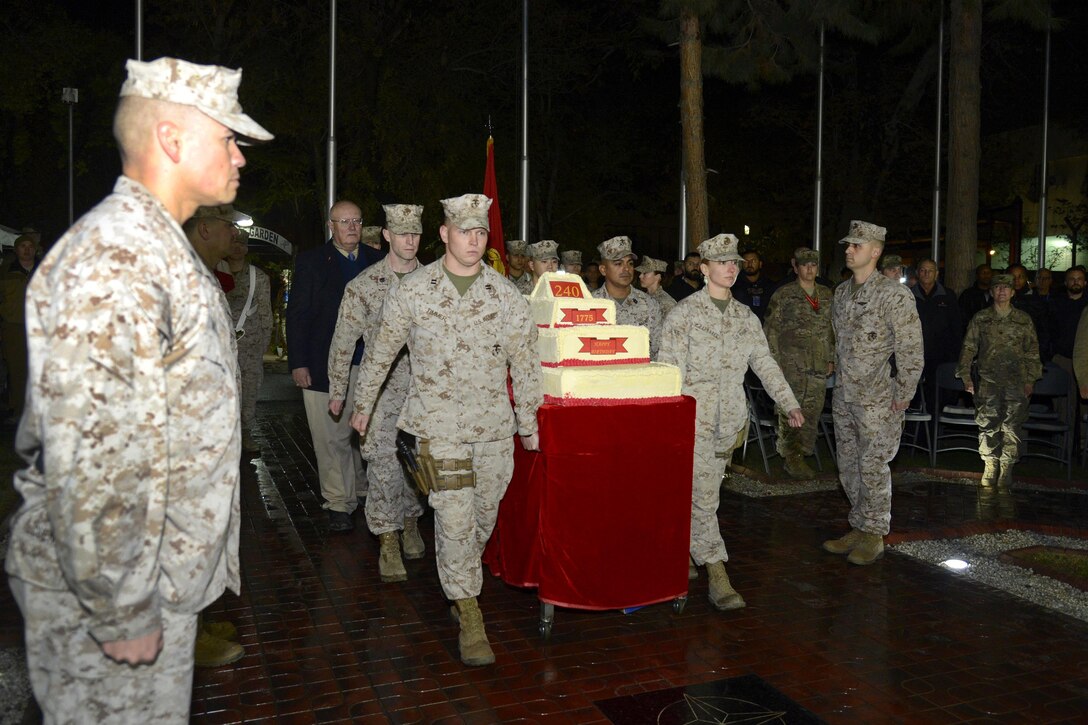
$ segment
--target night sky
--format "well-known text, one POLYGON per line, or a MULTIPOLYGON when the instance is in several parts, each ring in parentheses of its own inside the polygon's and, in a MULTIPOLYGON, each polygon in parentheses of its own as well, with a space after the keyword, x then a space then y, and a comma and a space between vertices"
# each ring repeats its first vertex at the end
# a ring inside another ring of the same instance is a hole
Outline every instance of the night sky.
MULTIPOLYGON (((482 189, 488 117, 496 139, 500 195, 508 239, 517 235, 520 138, 520 2, 481 0, 470 7, 447 0, 339 2, 339 194, 359 202, 367 216, 380 224, 380 204, 395 200, 425 204, 425 243, 437 233, 439 198, 482 189)), ((530 12, 530 240, 546 237, 588 251, 609 235, 629 234, 638 251, 669 258, 676 247, 680 148, 677 51, 646 22, 658 18, 659 2, 588 3, 571 0, 533 0, 530 12)), ((82 90, 75 112, 76 216, 107 194, 119 169, 109 125, 126 58, 135 54, 133 1, 10 0, 0 14, 8 42, 1 78, 0 160, 5 168, 0 223, 10 227, 38 226, 51 241, 67 224, 67 108, 60 101, 60 88, 69 84, 82 90)), ((278 135, 268 146, 249 149, 238 205, 303 247, 320 243, 327 116, 328 2, 146 0, 144 58, 169 55, 245 68, 241 97, 247 113, 278 135)), ((825 239, 838 238, 847 218, 868 214, 902 238, 927 225, 932 197, 934 82, 929 78, 917 103, 895 113, 926 46, 900 48, 896 37, 871 45, 828 35, 824 210, 825 239), (853 183, 858 174, 881 179, 853 183)), ((750 243, 775 256, 810 240, 813 188, 815 77, 805 74, 786 84, 752 90, 707 78, 705 92, 706 149, 711 233, 752 228, 750 243)), ((1009 21, 984 23, 983 135, 1036 125, 1041 121, 1043 34, 1009 21)), ((1068 16, 1066 27, 1052 38, 1051 119, 1083 140, 1088 107, 1083 88, 1088 2, 1055 0, 1055 14, 1068 16)), ((1006 204, 1014 193, 990 159, 983 159, 982 206, 1006 204)))

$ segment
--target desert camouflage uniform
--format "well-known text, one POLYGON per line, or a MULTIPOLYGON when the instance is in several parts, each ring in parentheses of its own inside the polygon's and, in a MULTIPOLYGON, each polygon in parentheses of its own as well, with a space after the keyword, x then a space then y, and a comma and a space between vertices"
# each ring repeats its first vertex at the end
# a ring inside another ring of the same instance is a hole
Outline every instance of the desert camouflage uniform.
POLYGON ((891 507, 891 476, 888 464, 898 452, 905 412, 892 410, 893 401, 911 399, 915 393, 923 365, 921 328, 912 292, 909 288, 875 271, 855 293, 849 280, 835 289, 832 311, 836 348, 836 381, 833 397, 833 414, 840 479, 851 505, 849 521, 852 527, 869 534, 886 535, 890 529, 891 507), (891 359, 894 354, 896 373, 894 378, 891 359))
POLYGON ((997 460, 1002 466, 1015 464, 1019 458, 1022 427, 1028 416, 1029 397, 1024 395, 1024 385, 1035 383, 1042 375, 1037 336, 1030 316, 1014 307, 1004 316, 991 307, 978 312, 969 323, 955 376, 965 381, 970 380, 971 366, 977 354, 979 380, 974 396, 977 423, 979 427, 979 453, 982 458, 997 460))
POLYGON ((526 271, 519 278, 510 278, 510 280, 522 295, 531 295, 533 288, 533 276, 530 271, 526 271))
MULTIPOLYGON (((404 529, 404 517, 418 518, 423 510, 413 487, 407 480, 396 454, 397 419, 407 396, 410 382, 410 369, 407 348, 402 348, 380 390, 368 430, 361 442, 361 453, 368 463, 367 472, 370 485, 365 506, 368 528, 376 535, 404 529)), ((383 303, 389 293, 398 283, 398 275, 390 268, 388 255, 379 262, 365 269, 345 287, 330 351, 328 364, 331 400, 345 400, 349 386, 349 374, 356 343, 361 336, 368 348, 377 334, 383 303)))
POLYGON ((226 295, 235 327, 240 318, 249 295, 250 268, 256 273, 252 305, 243 326, 244 334, 237 340, 238 356, 241 379, 241 418, 243 435, 249 436, 255 428, 257 398, 263 381, 264 366, 263 357, 268 347, 273 325, 271 303, 270 280, 266 273, 246 262, 240 271, 233 274, 235 285, 226 295))
POLYGON ((536 411, 542 401, 539 360, 536 356, 537 330, 531 319, 528 303, 507 280, 486 265, 462 297, 446 274, 441 258, 405 277, 386 299, 379 329, 361 367, 355 397, 355 412, 371 413, 388 369, 407 341, 411 367, 411 387, 396 427, 431 442, 431 453, 437 460, 472 459, 476 480, 475 488, 430 493, 429 503, 435 512, 436 556, 440 581, 447 598, 458 600, 478 596, 482 585, 481 554, 494 528, 498 507, 513 474, 513 433, 528 436, 537 432, 536 411), (509 369, 516 404, 511 409, 506 383, 509 369))
POLYGON ((658 303, 661 313, 661 317, 662 323, 668 314, 676 305, 676 300, 672 297, 663 289, 658 289, 658 291, 650 296, 658 303))
POLYGON ((629 288, 631 292, 622 300, 617 300, 608 294, 606 286, 602 284, 598 289, 591 291, 592 297, 600 299, 612 299, 616 305, 616 325, 638 325, 646 327, 649 331, 650 355, 652 360, 656 360, 661 341, 663 315, 659 304, 647 293, 634 287, 629 288))
POLYGON ((778 366, 771 356, 758 320, 748 307, 733 299, 721 313, 704 288, 679 302, 666 320, 659 361, 680 367, 683 393, 697 400, 690 552, 697 565, 728 560, 717 517, 721 482, 728 462, 747 421, 747 403, 742 384, 749 365, 763 383, 769 395, 786 410, 796 409, 798 405, 778 366))
POLYGON ((792 391, 798 399, 805 421, 801 428, 791 428, 788 424, 788 411, 778 407, 777 450, 784 458, 810 455, 815 447, 819 419, 825 403, 829 363, 834 363, 835 347, 832 325, 832 291, 828 288, 816 283, 813 296, 819 309, 814 309, 801 285, 794 282, 779 288, 772 297, 768 306, 764 326, 770 352, 780 367, 792 391))
POLYGON ((229 588, 238 593, 239 477, 240 437, 236 353, 231 319, 218 281, 200 260, 165 207, 141 184, 122 176, 109 196, 65 233, 42 263, 28 287, 29 397, 16 448, 30 466, 15 476, 24 501, 15 518, 5 567, 27 612, 27 652, 32 681, 47 722, 83 718, 90 722, 151 722, 154 716, 182 722, 188 718, 196 614, 229 588), (136 639, 163 627, 165 646, 154 664, 135 667, 114 663, 87 643, 136 639), (163 694, 159 702, 146 701, 154 686, 163 694))

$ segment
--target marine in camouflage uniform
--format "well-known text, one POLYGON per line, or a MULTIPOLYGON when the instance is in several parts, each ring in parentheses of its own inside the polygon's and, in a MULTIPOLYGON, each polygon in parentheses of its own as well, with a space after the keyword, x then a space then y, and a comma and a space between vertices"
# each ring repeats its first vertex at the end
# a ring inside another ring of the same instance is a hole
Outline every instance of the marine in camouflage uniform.
POLYGON ((533 287, 533 277, 526 267, 529 262, 528 242, 522 240, 511 240, 505 244, 508 257, 510 272, 509 278, 522 295, 531 295, 533 287), (521 270, 521 275, 515 277, 512 273, 516 268, 521 270))
POLYGON ((253 439, 252 434, 256 426, 256 405, 264 374, 264 355, 268 348, 273 326, 270 281, 266 273, 246 260, 247 238, 240 232, 235 239, 225 263, 234 280, 234 286, 226 295, 237 337, 238 357, 241 379, 241 414, 243 451, 256 451, 260 448, 253 439))
POLYGON ((272 136, 242 113, 236 94, 241 72, 163 57, 149 64, 129 60, 116 120, 125 169, 112 192, 59 239, 28 287, 29 395, 16 446, 29 466, 15 476, 24 501, 14 518, 6 565, 10 585, 23 612, 29 677, 46 722, 188 722, 197 613, 228 588, 239 592, 239 407, 233 326, 219 284, 187 241, 180 225, 200 205, 232 202, 238 170, 246 162, 227 129, 264 141, 272 136), (153 136, 164 120, 179 126, 173 159, 153 136), (164 180, 161 175, 180 166, 180 172, 164 180))
POLYGON ((646 327, 649 332, 650 354, 652 360, 656 360, 661 340, 662 311, 657 302, 645 292, 632 286, 635 256, 631 248, 631 240, 623 235, 605 241, 598 245, 598 251, 601 258, 600 269, 605 282, 590 293, 594 298, 614 300, 616 308, 616 325, 638 325, 646 327))
POLYGON ((769 303, 764 324, 764 329, 770 351, 798 400, 805 419, 803 427, 793 428, 788 425, 788 413, 779 406, 776 448, 785 461, 785 472, 796 478, 807 478, 816 475, 803 459, 813 453, 817 438, 817 429, 826 398, 827 378, 834 368, 835 348, 832 324, 832 293, 830 289, 814 282, 820 255, 814 250, 803 248, 796 250, 793 260, 799 273, 799 279, 777 288, 769 303), (800 275, 809 275, 803 281, 800 275), (805 284, 812 290, 806 291, 805 284))
POLYGON ((981 486, 988 487, 999 485, 1006 487, 1011 483, 1012 470, 1019 458, 1022 427, 1027 418, 1031 392, 1035 381, 1043 376, 1038 343, 1033 322, 1028 314, 1011 306, 1013 278, 1006 274, 993 275, 990 289, 994 299, 994 305, 977 313, 968 324, 955 376, 963 380, 966 392, 973 393, 979 434, 979 452, 985 465, 981 486), (971 376, 971 367, 977 356, 979 381, 976 389, 971 376))
POLYGON ((699 245, 707 286, 679 302, 665 322, 659 361, 680 367, 683 393, 697 400, 690 544, 690 556, 696 565, 706 564, 710 580, 710 600, 718 609, 733 609, 745 606, 744 600, 731 587, 723 565, 729 559, 717 518, 722 478, 747 419, 747 405, 743 387, 745 373, 750 366, 764 384, 768 394, 800 424, 799 405, 770 353, 758 319, 748 307, 730 297, 729 290, 739 271, 736 236, 722 234, 699 245), (730 263, 732 278, 723 279, 723 263, 730 263))
POLYGON ((509 281, 479 261, 486 245, 490 199, 477 193, 443 201, 445 224, 439 229, 448 254, 404 278, 385 300, 380 327, 359 373, 351 424, 364 434, 387 372, 407 342, 411 365, 411 385, 397 427, 428 442, 430 454, 448 476, 443 477, 443 489, 430 492, 428 500, 435 513, 435 544, 439 579, 446 596, 454 600, 461 627, 459 642, 462 661, 473 666, 494 662, 476 599, 482 588, 482 553, 495 525, 499 505, 513 474, 513 433, 519 433, 529 451, 539 447, 536 412, 542 400, 539 360, 536 355, 536 331, 527 302, 509 281), (513 384, 514 405, 511 409, 507 388, 508 371, 513 384))
MULTIPOLYGON (((403 531, 405 558, 420 559, 426 551, 416 523, 423 509, 413 486, 407 479, 396 454, 397 420, 408 394, 410 379, 410 365, 407 348, 402 348, 396 357, 376 401, 371 424, 361 442, 362 457, 368 461, 369 490, 365 505, 367 528, 381 540, 380 575, 383 582, 407 580, 397 533, 403 531)), ((391 250, 381 261, 364 270, 346 285, 329 354, 330 406, 334 415, 340 415, 348 390, 352 356, 359 337, 369 347, 377 335, 383 303, 402 278, 419 266, 416 256, 422 231, 421 222, 422 206, 404 204, 384 205, 387 219, 385 234, 391 250)))
POLYGON ((660 306, 662 322, 676 304, 676 300, 663 290, 662 281, 668 267, 667 263, 661 260, 657 260, 645 255, 640 265, 634 269, 639 275, 640 282, 645 290, 660 306))
POLYGON ((836 342, 836 381, 833 397, 833 414, 840 480, 852 507, 848 518, 853 530, 841 538, 824 542, 824 550, 847 555, 849 562, 860 565, 871 564, 883 555, 883 538, 890 530, 892 488, 889 464, 898 451, 906 409, 916 389, 923 365, 921 328, 913 295, 908 287, 876 272, 876 262, 883 248, 886 229, 867 222, 852 221, 848 236, 839 242, 847 245, 846 261, 854 276, 835 289, 832 318, 836 342))

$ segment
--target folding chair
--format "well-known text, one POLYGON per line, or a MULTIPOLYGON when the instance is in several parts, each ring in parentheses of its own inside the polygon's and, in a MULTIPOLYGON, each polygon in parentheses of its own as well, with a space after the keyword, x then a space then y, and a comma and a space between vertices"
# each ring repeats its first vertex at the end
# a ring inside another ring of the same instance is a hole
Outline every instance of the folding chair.
POLYGON ((1025 433, 1022 443, 1021 458, 1037 458, 1051 460, 1066 465, 1067 480, 1071 479, 1071 470, 1073 453, 1072 436, 1072 425, 1063 419, 1064 400, 1068 395, 1069 378, 1067 372, 1054 363, 1047 363, 1044 367, 1043 378, 1036 383, 1033 393, 1033 399, 1042 399, 1042 403, 1033 404, 1030 408, 1035 408, 1023 426, 1025 433))
POLYGON ((777 417, 775 413, 773 404, 768 407, 766 394, 762 388, 751 382, 746 378, 744 385, 748 406, 749 428, 742 452, 742 459, 746 458, 748 446, 753 440, 757 442, 762 459, 766 474, 770 476, 769 458, 777 455, 775 444, 777 433, 777 417))
POLYGON ((967 451, 978 454, 978 428, 975 418, 975 408, 958 405, 958 397, 965 389, 962 381, 955 377, 956 362, 946 362, 937 367, 934 381, 935 389, 934 399, 936 411, 932 444, 931 465, 936 465, 936 458, 939 453, 953 451, 967 451))
POLYGON ((917 390, 915 398, 919 401, 917 407, 912 406, 905 411, 904 428, 900 443, 900 448, 913 448, 924 452, 928 455, 931 466, 935 466, 935 449, 930 429, 933 417, 927 410, 923 388, 924 381, 920 381, 917 390), (924 445, 918 442, 920 436, 924 438, 924 445))

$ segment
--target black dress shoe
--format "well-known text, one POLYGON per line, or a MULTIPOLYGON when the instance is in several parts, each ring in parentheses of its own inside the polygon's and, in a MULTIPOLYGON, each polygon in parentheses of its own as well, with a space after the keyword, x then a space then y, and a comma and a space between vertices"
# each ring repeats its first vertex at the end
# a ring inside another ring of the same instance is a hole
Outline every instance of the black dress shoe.
POLYGON ((350 513, 328 510, 329 527, 330 531, 338 533, 344 533, 351 532, 354 527, 350 513))

